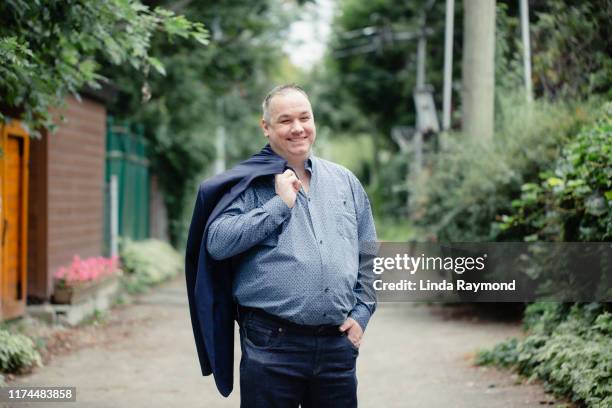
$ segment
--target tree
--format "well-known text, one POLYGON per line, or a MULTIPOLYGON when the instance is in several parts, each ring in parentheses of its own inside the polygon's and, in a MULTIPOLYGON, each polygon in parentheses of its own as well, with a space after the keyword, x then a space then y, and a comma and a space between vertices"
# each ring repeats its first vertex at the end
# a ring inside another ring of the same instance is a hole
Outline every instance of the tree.
MULTIPOLYGON (((426 0, 403 2, 384 0, 369 2, 354 0, 343 0, 339 6, 339 12, 334 22, 335 31, 332 35, 324 70, 316 70, 314 75, 326 77, 316 81, 328 89, 319 89, 317 93, 325 103, 316 102, 315 109, 326 109, 318 115, 319 126, 335 126, 334 130, 354 133, 367 133, 372 139, 374 163, 364 171, 369 177, 371 197, 375 203, 374 207, 384 214, 404 215, 406 199, 405 194, 406 188, 404 180, 396 175, 406 173, 408 164, 405 156, 398 153, 398 147, 391 137, 391 131, 395 126, 413 127, 416 123, 413 93, 416 86, 417 60, 417 37, 422 26, 422 18, 425 11, 425 26, 428 32, 426 55, 426 82, 434 87, 434 100, 441 107, 443 67, 445 5, 442 1, 433 2, 426 0)), ((460 53, 460 30, 456 30, 455 48, 460 53)), ((458 63, 453 66, 458 75, 460 67, 458 63)))
MULTIPOLYGON (((415 123, 413 92, 416 82, 416 40, 404 40, 400 37, 411 33, 416 34, 420 28, 420 20, 427 1, 401 2, 386 0, 367 2, 352 0, 346 0, 341 3, 341 11, 333 24, 337 27, 337 34, 332 37, 328 62, 331 68, 329 72, 339 77, 339 86, 347 90, 359 108, 379 132, 386 142, 389 138, 391 128, 398 125, 411 126, 415 123), (360 36, 356 34, 367 27, 360 36)), ((444 28, 444 2, 436 2, 426 15, 426 25, 430 32, 427 53, 427 82, 434 85, 435 89, 441 89, 442 79, 444 28)))
POLYGON ((224 126, 227 137, 225 148, 229 165, 251 154, 266 142, 258 128, 261 99, 272 85, 285 57, 282 52, 282 43, 291 18, 299 15, 295 10, 296 5, 278 0, 254 0, 250 2, 238 2, 231 0, 195 0, 185 2, 159 1, 155 2, 169 8, 181 6, 179 11, 191 20, 203 24, 211 30, 211 44, 204 48, 182 39, 169 40, 159 35, 152 40, 152 49, 166 68, 166 77, 147 77, 144 73, 136 74, 126 67, 109 66, 105 72, 119 87, 121 94, 109 111, 120 120, 144 123, 145 135, 149 143, 153 169, 157 173, 163 190, 170 219, 170 237, 172 242, 180 246, 184 241, 198 183, 209 174, 215 155, 215 136, 219 126, 224 126), (142 87, 150 92, 150 99, 143 102, 142 87))
POLYGON ((612 25, 610 21, 612 14, 612 0, 594 0, 586 2, 573 2, 565 0, 544 1, 539 7, 534 7, 535 20, 531 27, 532 32, 533 76, 536 94, 552 99, 563 99, 586 98, 593 94, 603 94, 608 100, 612 98, 612 57, 612 25))
MULTIPOLYGON (((85 85, 96 88, 104 78, 100 75, 101 62, 116 66, 126 64, 137 70, 148 72, 151 67, 161 74, 165 72, 163 64, 150 53, 152 36, 159 31, 172 38, 196 39, 200 44, 207 44, 207 32, 201 23, 194 23, 171 11, 157 7, 152 9, 137 0, 108 0, 90 1, 68 0, 50 0, 35 2, 24 0, 8 0, 0 3, 0 14, 2 21, 0 25, 0 94, 4 103, 0 110, 24 120, 35 135, 40 127, 53 128, 49 109, 60 104, 65 94, 70 93, 76 94, 85 85)), ((0 120, 6 120, 5 116, 0 113, 0 120)))

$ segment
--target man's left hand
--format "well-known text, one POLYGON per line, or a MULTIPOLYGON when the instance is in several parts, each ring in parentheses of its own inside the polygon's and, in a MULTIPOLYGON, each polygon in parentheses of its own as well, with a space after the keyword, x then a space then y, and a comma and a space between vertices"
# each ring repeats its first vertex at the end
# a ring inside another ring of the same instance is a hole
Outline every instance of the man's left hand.
POLYGON ((357 321, 349 317, 340 327, 340 331, 347 333, 347 336, 352 343, 359 349, 361 341, 363 334, 363 330, 357 321))

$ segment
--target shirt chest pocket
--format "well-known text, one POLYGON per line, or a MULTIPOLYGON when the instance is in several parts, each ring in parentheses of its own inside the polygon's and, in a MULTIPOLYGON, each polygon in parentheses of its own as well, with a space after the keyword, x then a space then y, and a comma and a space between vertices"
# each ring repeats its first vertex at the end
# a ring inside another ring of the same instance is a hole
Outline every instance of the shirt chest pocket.
POLYGON ((357 221, 353 201, 343 196, 332 201, 334 221, 338 234, 343 237, 350 240, 357 240, 357 221))

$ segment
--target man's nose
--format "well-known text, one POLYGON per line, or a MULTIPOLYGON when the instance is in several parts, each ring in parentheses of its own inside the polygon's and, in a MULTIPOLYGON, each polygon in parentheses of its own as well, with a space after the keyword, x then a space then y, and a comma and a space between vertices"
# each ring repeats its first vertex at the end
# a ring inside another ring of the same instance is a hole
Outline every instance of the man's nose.
POLYGON ((294 133, 298 134, 302 133, 304 129, 299 121, 300 120, 297 120, 293 122, 291 131, 294 133))

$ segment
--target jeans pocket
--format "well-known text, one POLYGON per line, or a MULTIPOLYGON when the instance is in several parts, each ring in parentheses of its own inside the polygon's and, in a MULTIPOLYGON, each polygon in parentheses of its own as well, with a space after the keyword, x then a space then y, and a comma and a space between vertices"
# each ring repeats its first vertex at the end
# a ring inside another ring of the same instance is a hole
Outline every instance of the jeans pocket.
POLYGON ((244 331, 246 340, 251 344, 256 347, 260 347, 261 348, 269 346, 272 337, 273 331, 272 329, 261 327, 258 325, 248 322, 244 326, 244 331))
POLYGON ((346 344, 347 342, 352 349, 352 350, 358 353, 359 353, 359 347, 356 346, 350 339, 346 333, 342 336, 345 338, 346 344))

